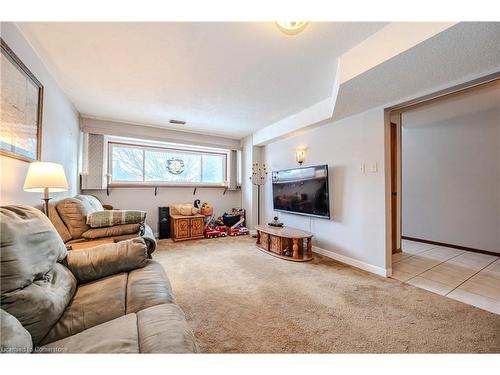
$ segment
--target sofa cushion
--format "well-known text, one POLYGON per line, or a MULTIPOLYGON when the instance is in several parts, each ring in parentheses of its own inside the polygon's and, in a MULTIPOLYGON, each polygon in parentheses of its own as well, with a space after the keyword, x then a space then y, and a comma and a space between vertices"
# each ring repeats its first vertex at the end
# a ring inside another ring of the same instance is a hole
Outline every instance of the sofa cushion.
POLYGON ((66 248, 49 219, 40 211, 32 207, 24 206, 7 206, 0 208, 1 238, 1 270, 0 274, 1 294, 1 304, 2 308, 17 319, 29 332, 35 345, 40 341, 60 317, 76 290, 76 280, 67 268, 56 262, 63 259, 66 255, 66 248))
POLYGON ((125 302, 127 279, 127 273, 121 273, 79 286, 72 300, 57 323, 52 328, 42 342, 43 345, 76 334, 99 324, 112 320, 125 314, 125 302))
POLYGON ((1 307, 18 319, 23 326, 28 330, 32 337, 34 345, 38 344, 65 311, 66 307, 74 294, 76 289, 76 280, 69 270, 58 262, 54 267, 41 278, 36 280, 31 284, 23 288, 2 294, 1 307))
POLYGON ((76 195, 74 198, 83 202, 87 205, 91 207, 92 212, 102 211, 105 209, 104 208, 101 202, 95 197, 91 195, 76 195))
POLYGON ((59 215, 57 211, 55 203, 49 203, 49 214, 48 216, 62 240, 62 241, 66 243, 72 239, 72 237, 66 226, 59 215))
POLYGON ((147 246, 141 237, 137 237, 130 240, 124 241, 117 243, 105 244, 94 247, 69 251, 66 260, 67 267, 72 271, 79 283, 84 283, 123 272, 134 270, 145 266, 149 263, 147 246))
POLYGON ((116 237, 126 235, 135 234, 139 234, 142 229, 142 224, 122 224, 124 225, 119 225, 108 227, 96 228, 92 228, 82 233, 82 237, 86 239, 93 239, 105 237, 116 237))
POLYGON ((0 329, 1 334, 0 347, 0 353, 31 353, 33 346, 31 335, 29 333, 16 318, 2 309, 0 311, 0 322, 1 320, 0 329))
POLYGON ((198 351, 194 336, 187 323, 183 312, 176 304, 162 304, 134 313, 128 314, 105 323, 95 326, 75 335, 47 344, 40 348, 39 352, 44 353, 169 353, 197 353, 198 351))
POLYGON ((91 228, 86 222, 87 215, 97 211, 103 210, 103 208, 99 201, 95 197, 83 195, 78 195, 73 198, 66 198, 61 200, 56 203, 56 208, 60 216, 70 233, 73 239, 81 238, 82 233, 83 233, 91 228))
POLYGON ((197 353, 198 351, 195 338, 186 321, 183 311, 175 304, 162 304, 137 312, 137 323, 140 353, 197 353))
POLYGON ((74 198, 66 198, 56 203, 56 208, 61 218, 65 224, 69 231, 73 239, 80 238, 83 232, 84 232, 91 228, 86 224, 86 216, 92 209, 90 206, 86 205, 81 201, 74 198))
POLYGON ((6 206, 0 208, 0 228, 1 264, 0 281, 1 293, 15 290, 29 285, 35 280, 42 278, 54 265, 57 261, 66 258, 66 247, 58 235, 49 219, 40 211, 32 207, 26 206, 6 206))
POLYGON ((105 210, 103 211, 97 211, 87 215, 87 224, 94 228, 108 227, 111 226, 127 224, 137 224, 144 223, 146 216, 146 211, 130 210, 105 210))
POLYGON ((157 262, 149 260, 146 267, 134 270, 129 273, 123 273, 98 280, 78 287, 73 299, 60 319, 53 327, 43 340, 42 344, 49 343, 78 333, 84 330, 126 314, 160 304, 169 303, 174 301, 170 285, 162 266, 157 262))
POLYGON ((39 353, 135 353, 139 353, 139 345, 137 325, 137 318, 135 314, 128 314, 98 325, 79 333, 51 343, 39 348, 39 353))
POLYGON ((128 276, 127 289, 126 314, 136 312, 143 309, 160 304, 174 302, 174 299, 169 281, 162 266, 158 263, 154 261, 149 261, 148 265, 143 268, 132 270, 128 276))

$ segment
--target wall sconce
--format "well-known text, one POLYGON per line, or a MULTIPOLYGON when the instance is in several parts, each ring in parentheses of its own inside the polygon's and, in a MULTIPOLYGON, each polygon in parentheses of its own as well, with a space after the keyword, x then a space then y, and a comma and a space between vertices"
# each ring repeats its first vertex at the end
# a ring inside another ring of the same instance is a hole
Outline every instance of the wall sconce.
POLYGON ((305 157, 306 152, 305 148, 298 148, 297 150, 296 148, 295 154, 296 160, 301 166, 305 159, 305 157))

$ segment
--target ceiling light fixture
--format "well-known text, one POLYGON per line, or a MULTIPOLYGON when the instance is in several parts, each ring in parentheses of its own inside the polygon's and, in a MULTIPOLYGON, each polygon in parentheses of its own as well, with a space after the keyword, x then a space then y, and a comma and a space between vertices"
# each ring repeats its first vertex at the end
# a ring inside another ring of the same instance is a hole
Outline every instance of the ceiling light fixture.
POLYGON ((276 23, 279 29, 284 33, 290 35, 295 35, 299 33, 304 30, 305 27, 307 26, 308 22, 304 21, 276 21, 276 23))

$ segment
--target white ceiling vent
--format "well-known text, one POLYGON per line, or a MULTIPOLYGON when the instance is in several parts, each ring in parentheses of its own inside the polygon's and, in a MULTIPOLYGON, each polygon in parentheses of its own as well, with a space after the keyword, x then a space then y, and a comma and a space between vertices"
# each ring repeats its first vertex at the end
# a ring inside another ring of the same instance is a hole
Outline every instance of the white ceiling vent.
POLYGON ((171 124, 175 124, 184 125, 186 124, 186 121, 177 120, 173 119, 169 120, 170 125, 171 124))

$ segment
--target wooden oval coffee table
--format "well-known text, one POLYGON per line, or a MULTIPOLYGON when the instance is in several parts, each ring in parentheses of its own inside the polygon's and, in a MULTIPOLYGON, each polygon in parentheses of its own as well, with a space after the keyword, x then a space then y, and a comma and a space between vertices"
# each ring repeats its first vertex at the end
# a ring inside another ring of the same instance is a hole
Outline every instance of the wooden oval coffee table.
POLYGON ((257 230, 257 240, 256 244, 259 249, 269 254, 285 260, 300 262, 309 261, 313 259, 312 252, 312 239, 313 235, 310 233, 299 229, 288 227, 275 227, 267 225, 258 225, 254 228, 257 230), (304 240, 308 241, 306 245, 304 245, 304 240))

